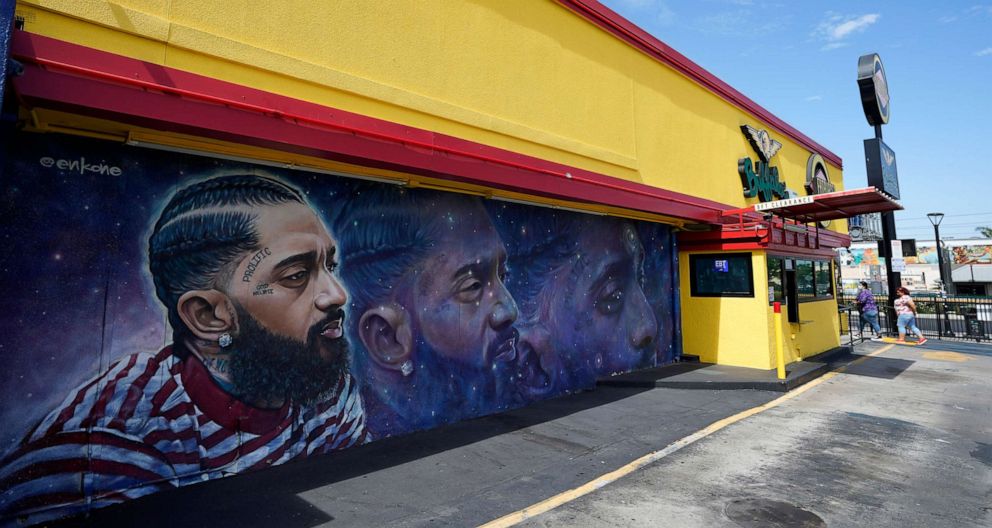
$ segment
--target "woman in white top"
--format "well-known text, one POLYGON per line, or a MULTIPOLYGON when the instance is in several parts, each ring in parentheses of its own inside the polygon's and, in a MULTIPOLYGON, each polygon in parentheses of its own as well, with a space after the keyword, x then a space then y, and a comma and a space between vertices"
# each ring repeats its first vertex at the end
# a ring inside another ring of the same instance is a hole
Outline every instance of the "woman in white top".
POLYGON ((905 287, 899 287, 896 291, 899 296, 894 302, 897 318, 897 323, 899 334, 898 342, 905 342, 906 329, 909 328, 918 338, 918 344, 922 344, 927 341, 922 332, 915 324, 916 306, 908 291, 905 287))

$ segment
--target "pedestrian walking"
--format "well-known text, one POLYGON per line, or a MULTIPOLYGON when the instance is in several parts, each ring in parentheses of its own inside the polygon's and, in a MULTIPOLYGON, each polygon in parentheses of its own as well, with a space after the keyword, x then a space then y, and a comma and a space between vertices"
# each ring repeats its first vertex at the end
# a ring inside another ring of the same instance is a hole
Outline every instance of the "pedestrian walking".
POLYGON ((867 324, 872 329, 873 333, 872 340, 880 340, 882 336, 879 321, 878 307, 872 292, 869 288, 867 282, 863 281, 860 284, 860 289, 856 299, 856 303, 860 314, 860 322, 859 333, 863 335, 864 328, 867 324))
POLYGON ((904 287, 900 287, 896 290, 899 297, 894 301, 897 318, 897 323, 899 334, 898 342, 905 342, 907 328, 918 337, 918 344, 923 344, 928 341, 923 335, 921 330, 916 325, 916 320, 917 308, 908 290, 904 287))

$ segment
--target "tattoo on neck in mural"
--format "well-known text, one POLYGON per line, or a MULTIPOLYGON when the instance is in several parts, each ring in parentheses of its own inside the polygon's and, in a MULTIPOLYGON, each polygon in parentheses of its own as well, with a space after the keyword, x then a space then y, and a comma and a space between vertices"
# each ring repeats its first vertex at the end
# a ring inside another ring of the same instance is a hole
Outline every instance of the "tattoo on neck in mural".
POLYGON ((243 282, 249 282, 259 263, 271 254, 271 250, 267 247, 260 250, 250 259, 243 276, 243 282))
POLYGON ((226 356, 222 357, 208 357, 203 359, 204 364, 213 375, 225 378, 229 377, 230 367, 230 361, 229 357, 226 356))

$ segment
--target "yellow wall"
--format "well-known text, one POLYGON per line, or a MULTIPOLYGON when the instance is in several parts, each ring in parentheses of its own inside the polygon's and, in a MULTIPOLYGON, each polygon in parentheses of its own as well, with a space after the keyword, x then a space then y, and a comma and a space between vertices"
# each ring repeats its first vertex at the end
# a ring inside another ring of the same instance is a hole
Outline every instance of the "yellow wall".
MULTIPOLYGON (((679 253, 683 340, 683 349, 686 354, 698 355, 703 362, 764 369, 776 368, 774 314, 767 298, 767 255, 761 251, 752 252, 755 298, 717 297, 695 297, 691 296, 689 254, 714 253, 710 251, 693 251, 679 253)), ((788 323, 786 307, 782 306, 784 351, 786 364, 827 351, 840 345, 840 330, 836 300, 800 303, 800 323, 788 323)))
MULTIPOLYGON (((736 169, 739 157, 757 157, 738 127, 744 123, 766 129, 784 146, 772 161, 789 188, 802 194, 809 151, 738 108, 550 0, 406 0, 343 2, 231 0, 21 0, 16 8, 28 31, 154 63, 373 117, 454 136, 740 207, 747 205, 736 169)), ((770 311, 763 293, 767 291, 764 254, 754 253, 755 298, 690 298, 687 253, 680 256, 685 351, 708 361, 761 368, 773 368, 774 350, 770 311)), ((786 342, 793 357, 823 351, 837 344, 835 303, 803 304, 802 317, 817 322, 793 328, 786 342)), ((840 167, 830 166, 831 178, 838 190, 843 189, 840 167)), ((846 222, 834 222, 832 229, 845 230, 846 222)))
POLYGON ((698 355, 703 362, 764 369, 774 368, 774 347, 773 334, 769 327, 770 316, 767 307, 767 295, 762 295, 767 289, 767 275, 765 257, 762 252, 752 252, 754 276, 755 297, 749 298, 727 297, 691 297, 689 255, 712 252, 679 252, 683 350, 685 354, 698 355))
MULTIPOLYGON (((787 363, 812 356, 827 351, 840 345, 840 324, 837 311, 837 305, 835 300, 822 301, 801 303, 799 308, 801 324, 784 322, 784 338, 786 361, 787 363)), ((771 349, 774 353, 774 335, 770 343, 771 349)), ((770 307, 768 311, 770 315, 772 311, 770 307)))
MULTIPOLYGON (((784 354, 786 364, 816 355, 832 349, 840 345, 840 320, 838 316, 836 299, 799 303, 799 323, 789 323, 786 306, 782 305, 784 354)), ((768 319, 767 325, 769 338, 768 345, 773 361, 775 352, 774 317, 773 307, 768 304, 765 297, 765 309, 768 319)), ((762 277, 766 284, 763 292, 767 292, 767 270, 762 277)), ((766 254, 762 259, 766 261, 766 254)))
MULTIPOLYGON (((342 2, 231 0, 21 0, 16 8, 28 31, 159 64, 374 117, 447 134, 627 179, 739 206, 746 205, 736 168, 739 157, 756 157, 738 127, 746 123, 763 129, 768 126, 550 0, 406 0, 342 2)), ((774 160, 789 188, 804 194, 805 168, 810 152, 772 129, 772 137, 785 145, 774 160)), ((841 170, 831 165, 831 180, 841 189, 841 170)))

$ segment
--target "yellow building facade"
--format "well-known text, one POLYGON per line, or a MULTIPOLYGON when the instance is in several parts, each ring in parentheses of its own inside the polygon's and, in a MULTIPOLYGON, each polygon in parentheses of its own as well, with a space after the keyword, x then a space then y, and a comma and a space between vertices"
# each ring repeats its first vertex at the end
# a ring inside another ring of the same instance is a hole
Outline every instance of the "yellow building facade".
POLYGON ((834 248, 850 245, 841 204, 867 194, 845 189, 840 158, 671 48, 594 0, 397 0, 366 2, 131 0, 20 0, 15 4, 4 97, 2 191, 7 231, 25 241, 4 271, 21 279, 7 294, 21 303, 4 316, 16 328, 0 350, 9 367, 0 382, 0 399, 28 402, 0 412, 0 471, 19 467, 0 487, 0 518, 43 522, 156 492, 493 413, 596 386, 597 379, 695 357, 703 362, 768 370, 777 368, 774 306, 782 307, 785 364, 839 347, 834 248), (40 341, 22 321, 46 319, 67 330, 40 341))
MULTIPOLYGON (((246 1, 199 2, 177 1, 82 2, 20 1, 15 12, 23 21, 23 31, 136 60, 425 131, 455 137, 620 180, 700 198, 731 210, 756 202, 743 196, 736 169, 739 158, 754 154, 740 128, 743 124, 766 130, 782 145, 774 160, 780 177, 789 189, 804 188, 810 154, 826 155, 830 180, 837 190, 843 189, 841 160, 671 50, 639 33, 624 40, 604 27, 605 8, 593 2, 461 1, 350 3, 287 2, 263 8, 246 1), (685 63, 682 71, 659 59, 659 51, 685 63)), ((774 367, 770 309, 760 294, 752 300, 719 298, 697 299, 688 294, 686 259, 681 260, 684 350, 707 361, 767 369, 774 367), (746 319, 748 331, 735 330, 746 319)), ((411 176, 285 152, 260 151, 248 146, 41 110, 35 124, 42 129, 90 132, 124 140, 138 138, 183 147, 403 179, 411 176)), ((793 324, 787 341, 791 359, 817 354, 839 344, 834 302, 804 305, 807 324, 793 324)), ((647 210, 529 196, 533 201, 567 204, 576 208, 680 224, 693 221, 666 214, 663 207, 647 210)), ((438 187, 493 193, 488 187, 414 176, 438 187)), ((755 291, 765 292, 764 251, 754 252, 755 291)), ((496 190, 511 197, 527 198, 529 193, 496 190)), ((834 222, 838 234, 846 232, 841 222, 834 222)))

